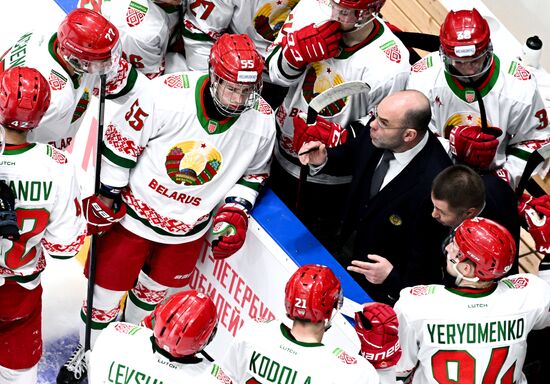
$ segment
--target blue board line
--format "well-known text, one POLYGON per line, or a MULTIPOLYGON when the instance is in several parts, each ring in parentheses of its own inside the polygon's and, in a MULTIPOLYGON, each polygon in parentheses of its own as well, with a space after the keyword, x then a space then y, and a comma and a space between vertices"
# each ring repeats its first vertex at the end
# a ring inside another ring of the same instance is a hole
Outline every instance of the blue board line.
POLYGON ((65 13, 68 13, 74 9, 75 9, 78 3, 78 0, 54 0, 65 13))
POLYGON ((296 264, 300 265, 316 263, 325 265, 332 269, 341 282, 344 294, 348 298, 359 303, 371 302, 372 300, 349 274, 319 242, 268 187, 262 194, 260 200, 252 211, 252 216, 296 264))

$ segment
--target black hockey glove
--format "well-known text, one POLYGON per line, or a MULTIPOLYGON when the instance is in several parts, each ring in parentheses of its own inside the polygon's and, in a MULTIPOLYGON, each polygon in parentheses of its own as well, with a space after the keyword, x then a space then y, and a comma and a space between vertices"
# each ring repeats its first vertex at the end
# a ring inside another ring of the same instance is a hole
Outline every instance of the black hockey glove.
POLYGON ((12 191, 4 181, 0 181, 0 236, 14 241, 19 239, 20 235, 15 212, 15 197, 12 191))

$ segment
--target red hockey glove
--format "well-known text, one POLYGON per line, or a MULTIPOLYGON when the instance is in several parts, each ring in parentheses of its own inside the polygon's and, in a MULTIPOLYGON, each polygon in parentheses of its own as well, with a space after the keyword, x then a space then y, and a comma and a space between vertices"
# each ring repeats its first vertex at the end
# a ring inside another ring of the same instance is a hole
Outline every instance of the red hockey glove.
POLYGON ((153 328, 153 312, 151 312, 142 319, 139 324, 140 326, 148 328, 152 330, 153 328))
POLYGON ((398 337, 398 321, 395 313, 392 307, 386 304, 380 303, 373 303, 364 306, 363 311, 355 313, 355 329, 361 342, 361 355, 367 359, 376 369, 383 368, 387 368, 396 365, 402 353, 398 337))
POLYGON ((534 210, 539 214, 547 216, 550 216, 550 195, 545 195, 536 198, 532 196, 527 193, 523 193, 523 194, 519 201, 518 206, 518 212, 521 218, 526 217, 526 210, 530 208, 534 210))
POLYGON ((348 132, 343 127, 336 123, 330 122, 317 115, 316 123, 308 125, 301 116, 293 116, 293 123, 294 127, 293 146, 294 150, 297 154, 304 143, 312 141, 321 141, 327 148, 331 148, 346 142, 348 132))
POLYGON ((87 221, 87 234, 92 235, 109 230, 111 226, 122 219, 126 213, 126 205, 122 203, 113 205, 113 209, 109 207, 102 202, 97 195, 91 195, 83 200, 83 209, 84 215, 87 221))
POLYGON ((240 249, 245 241, 248 224, 248 214, 242 205, 234 203, 226 203, 219 208, 214 218, 212 232, 218 238, 212 241, 213 258, 217 259, 223 259, 232 255, 240 249))
POLYGON ((527 224, 529 233, 530 233, 535 243, 536 251, 546 254, 550 253, 550 222, 547 215, 539 215, 535 210, 531 208, 527 208, 525 211, 525 217, 527 224))
POLYGON ((298 69, 304 68, 310 63, 316 62, 336 56, 340 52, 339 44, 342 34, 339 29, 341 23, 330 20, 317 25, 311 24, 296 31, 291 32, 283 38, 282 43, 283 55, 289 64, 298 69))
POLYGON ((502 130, 495 127, 487 127, 488 133, 482 133, 480 126, 474 126, 463 125, 456 126, 451 130, 449 138, 451 152, 458 161, 475 169, 489 169, 495 156, 499 142, 497 138, 502 134, 502 130))

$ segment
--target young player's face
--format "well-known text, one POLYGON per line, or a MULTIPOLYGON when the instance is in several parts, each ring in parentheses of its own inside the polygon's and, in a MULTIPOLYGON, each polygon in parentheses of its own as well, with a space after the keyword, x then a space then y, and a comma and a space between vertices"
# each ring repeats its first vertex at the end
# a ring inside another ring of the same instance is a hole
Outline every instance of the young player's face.
POLYGON ((446 226, 453 227, 457 227, 466 217, 466 212, 462 210, 456 210, 452 209, 446 201, 435 199, 432 193, 431 199, 434 207, 432 213, 432 217, 440 223, 446 226))
POLYGON ((460 73, 465 76, 473 76, 481 72, 483 68, 485 61, 485 55, 481 55, 483 56, 473 59, 467 60, 457 60, 455 59, 451 60, 451 65, 460 73))
POLYGON ((92 61, 81 59, 73 55, 68 56, 64 56, 64 59, 74 68, 76 72, 102 75, 118 69, 119 62, 122 55, 122 47, 120 39, 113 48, 109 57, 103 60, 98 60, 92 61))
POLYGON ((363 25, 372 20, 372 12, 369 10, 361 10, 343 7, 331 0, 331 20, 337 21, 341 23, 341 31, 350 31, 363 25))
POLYGON ((221 81, 217 88, 217 96, 219 101, 230 110, 238 110, 243 109, 244 106, 250 104, 249 99, 253 96, 255 91, 255 87, 251 85, 247 85, 234 83, 226 81, 221 81))
POLYGON ((182 4, 183 0, 154 0, 154 2, 158 4, 173 5, 177 6, 182 4))

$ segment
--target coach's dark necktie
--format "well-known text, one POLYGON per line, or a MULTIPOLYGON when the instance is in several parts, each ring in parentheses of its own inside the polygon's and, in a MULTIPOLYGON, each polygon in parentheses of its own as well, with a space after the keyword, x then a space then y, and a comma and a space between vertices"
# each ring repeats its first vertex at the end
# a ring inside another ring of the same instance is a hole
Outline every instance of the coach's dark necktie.
POLYGON ((386 149, 384 152, 381 160, 374 172, 371 183, 370 192, 371 199, 379 191, 384 179, 389 167, 389 161, 395 158, 395 157, 393 152, 386 149))

